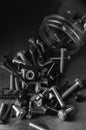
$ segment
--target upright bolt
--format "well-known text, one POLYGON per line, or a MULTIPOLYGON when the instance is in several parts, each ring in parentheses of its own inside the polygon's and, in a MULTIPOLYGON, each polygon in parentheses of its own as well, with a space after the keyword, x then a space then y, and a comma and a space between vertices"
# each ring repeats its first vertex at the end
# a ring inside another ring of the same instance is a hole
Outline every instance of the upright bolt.
POLYGON ((21 89, 18 78, 16 76, 15 79, 15 85, 16 91, 20 91, 21 89))
POLYGON ((75 79, 75 83, 62 94, 62 99, 63 99, 69 95, 75 90, 78 88, 83 88, 83 84, 79 79, 75 79))
MULTIPOLYGON (((25 72, 26 70, 25 69, 21 69, 23 79, 24 78, 25 80, 25 72)), ((26 82, 22 81, 22 89, 26 88, 25 87, 25 83, 26 82)))
POLYGON ((29 104, 28 114, 25 116, 29 119, 33 118, 32 117, 32 110, 33 112, 32 107, 32 101, 30 99, 29 104))
POLYGON ((13 92, 14 88, 14 75, 12 74, 10 74, 10 90, 12 90, 13 92))
POLYGON ((68 51, 64 48, 61 48, 61 53, 60 66, 60 73, 63 73, 64 65, 64 57, 65 51, 68 51))
POLYGON ((36 82, 35 89, 35 93, 39 93, 41 89, 41 83, 40 82, 36 82))

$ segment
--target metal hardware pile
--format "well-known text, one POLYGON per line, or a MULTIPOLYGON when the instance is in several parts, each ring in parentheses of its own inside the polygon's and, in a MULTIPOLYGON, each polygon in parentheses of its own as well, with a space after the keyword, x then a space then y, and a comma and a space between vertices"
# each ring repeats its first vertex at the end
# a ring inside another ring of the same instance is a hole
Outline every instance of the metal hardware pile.
MULTIPOLYGON (((52 15, 45 18, 44 19, 39 30, 39 36, 30 38, 28 41, 28 48, 26 51, 22 50, 17 53, 15 57, 11 58, 7 56, 3 56, 1 60, 1 67, 5 69, 9 72, 10 72, 10 88, 8 89, 9 88, 2 89, 1 96, 0 94, 0 99, 3 99, 2 103, 0 107, 0 119, 2 123, 7 123, 11 117, 15 117, 19 119, 27 118, 29 119, 34 118, 40 115, 41 116, 47 115, 56 116, 61 120, 68 120, 69 118, 74 116, 76 112, 76 108, 75 106, 68 103, 69 99, 75 94, 76 95, 81 90, 85 88, 83 82, 76 78, 73 84, 69 84, 68 81, 63 81, 65 74, 64 68, 66 63, 71 60, 71 56, 77 52, 81 47, 83 44, 85 40, 85 24, 86 18, 84 17, 81 19, 77 19, 71 18, 67 16, 65 17, 57 15, 52 15), (6 104, 4 100, 12 100, 12 103, 6 104)), ((78 96, 75 98, 78 99, 78 96)))

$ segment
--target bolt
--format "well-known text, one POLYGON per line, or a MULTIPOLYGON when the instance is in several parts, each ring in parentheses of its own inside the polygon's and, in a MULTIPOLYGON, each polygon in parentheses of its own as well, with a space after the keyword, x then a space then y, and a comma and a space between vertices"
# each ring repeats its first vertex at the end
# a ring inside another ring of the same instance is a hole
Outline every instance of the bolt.
POLYGON ((28 114, 25 116, 29 119, 33 118, 32 117, 32 110, 33 112, 32 108, 33 110, 32 105, 32 101, 30 99, 29 104, 28 114))
MULTIPOLYGON (((23 79, 24 78, 25 80, 25 72, 26 70, 25 69, 21 69, 23 79)), ((26 88, 25 87, 25 83, 26 82, 22 81, 22 89, 26 88)))
POLYGON ((65 105, 62 98, 61 97, 56 89, 56 87, 54 86, 49 89, 52 90, 56 97, 62 109, 63 107, 64 109, 65 105))
POLYGON ((63 121, 67 119, 68 115, 71 116, 72 115, 73 117, 74 113, 75 115, 76 109, 73 105, 69 105, 65 107, 67 108, 64 110, 59 110, 58 113, 58 118, 63 121))
POLYGON ((25 61, 21 60, 16 57, 14 57, 12 61, 14 63, 25 65, 26 65, 25 61))
POLYGON ((43 127, 31 122, 29 123, 29 127, 36 128, 34 129, 41 130, 46 130, 48 129, 44 128, 43 127))
POLYGON ((65 51, 68 51, 64 48, 61 48, 61 53, 60 66, 60 73, 63 73, 64 65, 64 55, 65 51))
POLYGON ((12 107, 16 113, 16 117, 19 119, 23 119, 26 113, 26 111, 25 110, 18 107, 19 106, 12 105, 12 107))
POLYGON ((26 59, 24 53, 26 52, 23 50, 17 53, 17 57, 20 57, 22 61, 26 63, 26 59))
MULTIPOLYGON (((61 60, 61 57, 52 57, 51 56, 50 61, 55 60, 61 60)), ((71 58, 71 56, 70 55, 66 57, 64 57, 64 60, 67 60, 65 59, 70 60, 71 58)))
POLYGON ((77 89, 75 88, 83 88, 83 84, 79 79, 75 79, 75 83, 62 94, 62 99, 64 99, 66 97, 75 90, 77 89))
POLYGON ((10 74, 10 90, 14 90, 14 75, 12 74, 10 74))
POLYGON ((39 93, 41 89, 41 83, 40 82, 36 82, 35 89, 35 93, 39 93))
POLYGON ((6 104, 3 102, 2 101, 0 108, 0 117, 1 119, 4 109, 6 104))
POLYGON ((15 79, 15 85, 16 91, 20 91, 21 89, 18 78, 16 76, 15 79))
POLYGON ((5 123, 6 122, 9 120, 11 113, 12 104, 8 104, 7 107, 5 114, 2 119, 5 123))

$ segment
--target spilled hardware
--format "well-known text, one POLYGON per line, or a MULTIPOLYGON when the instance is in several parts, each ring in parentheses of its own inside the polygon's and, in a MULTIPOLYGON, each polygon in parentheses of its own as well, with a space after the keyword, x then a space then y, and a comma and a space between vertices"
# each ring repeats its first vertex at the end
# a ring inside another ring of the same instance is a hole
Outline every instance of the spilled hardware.
MULTIPOLYGON (((79 49, 84 45, 85 40, 86 30, 85 25, 86 17, 82 17, 81 19, 74 20, 76 19, 61 16, 57 15, 52 15, 44 18, 43 22, 40 27, 39 32, 39 36, 37 37, 33 37, 28 40, 28 50, 26 51, 22 50, 16 54, 16 56, 12 58, 12 59, 7 56, 3 56, 1 60, 1 64, 0 66, 5 69, 10 73, 10 87, 8 90, 4 90, 4 92, 0 95, 0 99, 9 100, 14 100, 14 102, 7 106, 9 106, 6 113, 5 111, 4 115, 3 112, 6 105, 3 100, 3 102, 0 107, 0 120, 4 123, 12 117, 12 111, 15 118, 22 120, 20 119, 26 118, 30 119, 36 117, 33 115, 49 115, 54 116, 54 113, 61 121, 67 120, 68 116, 74 116, 76 112, 76 107, 72 105, 67 103, 70 98, 72 98, 74 93, 77 97, 75 97, 76 100, 79 99, 77 93, 83 89, 85 89, 84 82, 76 78, 73 84, 74 85, 70 85, 69 86, 68 81, 63 82, 62 79, 63 79, 64 69, 66 61, 72 60, 71 59, 72 55, 73 55, 80 50, 79 49), (6 116, 6 121, 5 119, 6 116)), ((38 128, 39 129, 44 129, 40 127, 30 123, 30 127, 38 128)))

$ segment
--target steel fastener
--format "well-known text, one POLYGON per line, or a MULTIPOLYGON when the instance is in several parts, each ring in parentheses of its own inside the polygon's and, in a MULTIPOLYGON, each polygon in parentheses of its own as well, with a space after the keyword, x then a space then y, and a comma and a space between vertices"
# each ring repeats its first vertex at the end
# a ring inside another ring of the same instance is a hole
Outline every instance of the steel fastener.
POLYGON ((69 105, 65 107, 67 108, 64 110, 59 110, 58 113, 58 118, 63 121, 67 119, 68 115, 71 116, 69 115, 74 115, 76 111, 76 109, 73 105, 69 105))
POLYGON ((46 130, 48 129, 44 128, 43 127, 31 122, 30 121, 29 126, 38 130, 46 130))
POLYGON ((83 88, 83 82, 82 84, 81 80, 77 79, 75 79, 75 83, 62 94, 62 99, 63 99, 69 95, 71 93, 77 88, 83 88))
POLYGON ((64 57, 65 51, 68 51, 64 48, 61 48, 61 53, 60 66, 60 73, 63 73, 64 65, 64 57))
POLYGON ((56 91, 56 86, 53 86, 49 89, 52 90, 56 97, 62 109, 63 107, 64 109, 65 105, 62 98, 59 94, 57 90, 56 91))

